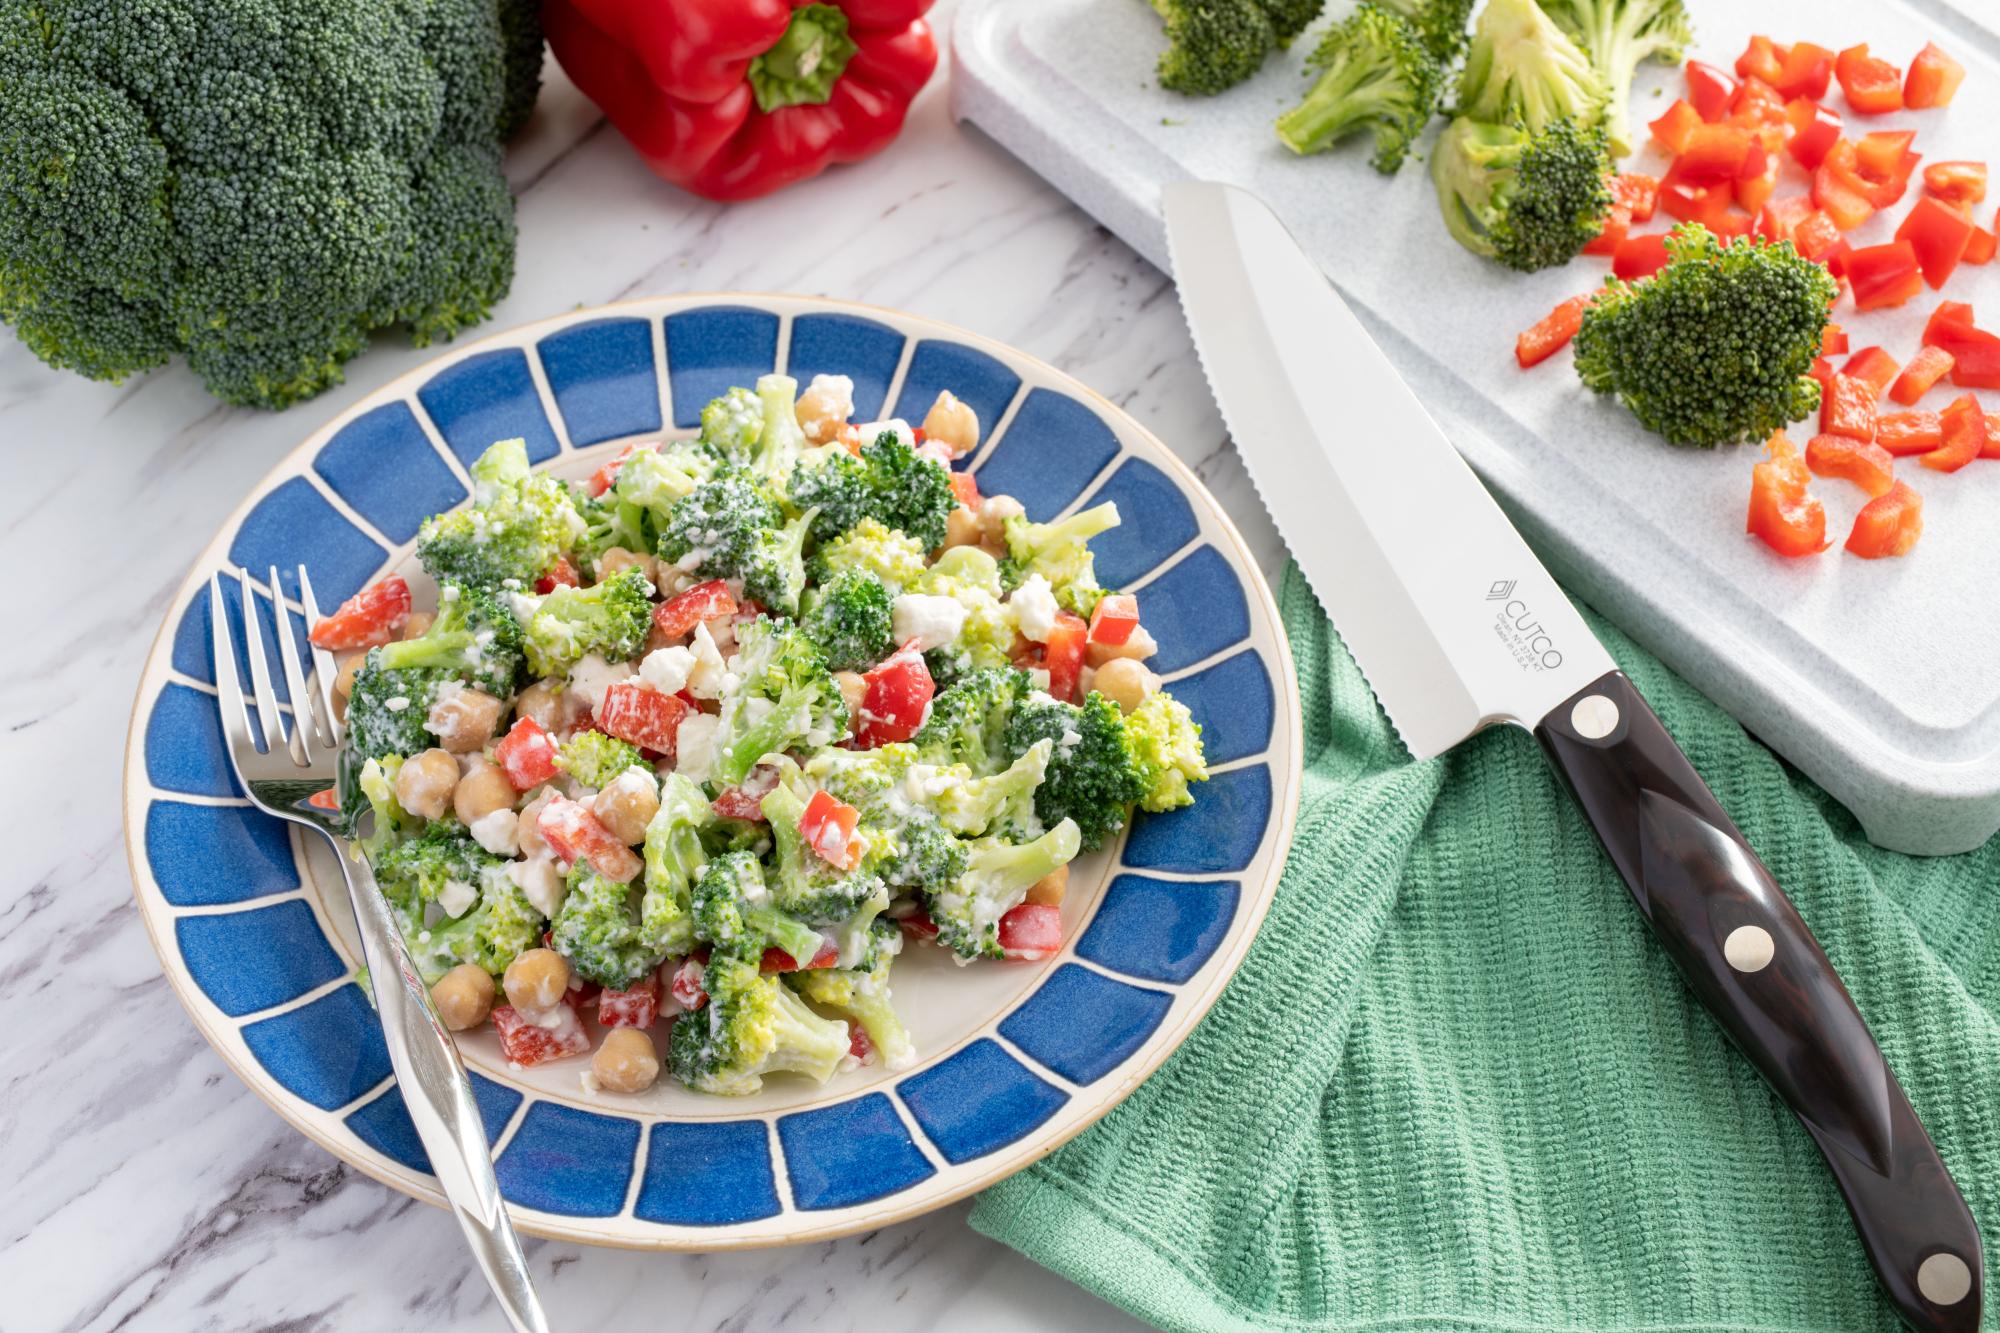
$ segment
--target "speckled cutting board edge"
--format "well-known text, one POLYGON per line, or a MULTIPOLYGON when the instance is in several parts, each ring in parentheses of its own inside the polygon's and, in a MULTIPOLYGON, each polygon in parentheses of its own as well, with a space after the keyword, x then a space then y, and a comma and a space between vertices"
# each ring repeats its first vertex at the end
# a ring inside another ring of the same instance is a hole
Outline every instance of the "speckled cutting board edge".
MULTIPOLYGON (((1621 408, 1582 389, 1563 354, 1529 374, 1513 365, 1512 337, 1564 297, 1599 284, 1607 265, 1587 257, 1565 268, 1518 276, 1466 254, 1442 231, 1425 162, 1383 179, 1356 149, 1296 159, 1270 135, 1269 121, 1299 95, 1316 28, 1244 86, 1216 99, 1185 99, 1154 87, 1151 67, 1163 38, 1144 0, 967 0, 952 31, 954 115, 982 130, 1162 269, 1167 268, 1159 196, 1166 182, 1193 177, 1226 180, 1258 192, 1299 236, 1558 577, 1847 806, 1878 845, 1926 855, 1975 848, 2000 827, 2000 540, 2000 464, 1933 479, 1900 467, 1926 497, 1927 535, 1908 559, 1870 562, 1843 556, 1838 545, 1865 496, 1819 481, 1835 548, 1810 561, 1783 563, 1741 532, 1754 450, 1678 451, 1642 431, 1621 408)), ((1770 0, 1751 7, 1725 0, 1688 0, 1698 37, 1690 53, 1727 67, 1752 31, 1839 47, 1862 41, 1898 63, 1934 39, 1966 63, 1969 78, 1950 110, 1848 121, 1848 130, 1914 127, 1927 158, 1988 157, 2000 119, 2000 32, 1965 12, 1928 0, 1770 0)), ((1856 348, 1875 341, 1905 360, 1938 298, 2000 308, 2000 263, 1893 310, 1856 318, 1842 301, 1856 348)), ((1680 88, 1679 70, 1647 65, 1631 97, 1636 136, 1680 88)), ((1914 195, 1849 237, 1857 246, 1888 239, 1914 195)), ((1662 164, 1649 148, 1627 162, 1657 173, 1662 164)), ((1949 398, 1938 389, 1921 406, 1935 410, 1949 398)), ((1328 17, 1346 13, 1347 0, 1329 0, 1328 17)))

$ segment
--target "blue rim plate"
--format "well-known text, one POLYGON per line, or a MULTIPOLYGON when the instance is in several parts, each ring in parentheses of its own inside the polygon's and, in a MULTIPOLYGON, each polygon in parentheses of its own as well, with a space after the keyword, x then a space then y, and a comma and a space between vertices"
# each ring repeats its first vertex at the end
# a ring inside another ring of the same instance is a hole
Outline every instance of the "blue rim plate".
MULTIPOLYGON (((379 1029, 351 973, 359 955, 351 910, 329 849, 250 809, 232 780, 219 735, 203 586, 212 571, 307 565, 327 607, 388 571, 412 568, 410 545, 421 518, 467 499, 466 464, 496 438, 524 437, 537 464, 580 478, 630 440, 691 433, 708 398, 772 370, 852 375, 859 417, 921 417, 941 388, 971 402, 988 428, 969 465, 986 493, 1013 493, 1036 520, 1115 498, 1126 522, 1098 543, 1100 576, 1136 591, 1162 650, 1153 663, 1202 723, 1215 775, 1190 809, 1138 819, 1122 839, 1074 867, 1064 908, 1065 949, 1046 963, 955 968, 939 950, 911 950, 898 965, 894 988, 923 1056, 913 1070, 840 1073, 825 1088, 780 1078, 750 1099, 706 1098, 666 1084, 635 1098, 584 1092, 577 1061, 510 1071, 488 1029, 462 1037, 505 1195, 524 1231, 583 1242, 665 1250, 710 1250, 824 1239, 912 1217, 992 1183, 1054 1149, 1116 1104, 1184 1039, 1236 968, 1265 912, 1289 842, 1300 784, 1300 713, 1289 653, 1271 596, 1239 534, 1188 469, 1124 412, 1060 371, 986 338, 919 317, 835 301, 790 296, 689 294, 577 311, 468 344, 376 392, 307 439, 253 490, 195 563, 152 647, 138 691, 125 760, 125 833, 138 906, 168 978, 199 1029, 242 1080, 301 1131, 366 1174, 431 1203, 442 1202, 393 1080, 379 1029)), ((268 587, 252 595, 269 627, 268 587)))

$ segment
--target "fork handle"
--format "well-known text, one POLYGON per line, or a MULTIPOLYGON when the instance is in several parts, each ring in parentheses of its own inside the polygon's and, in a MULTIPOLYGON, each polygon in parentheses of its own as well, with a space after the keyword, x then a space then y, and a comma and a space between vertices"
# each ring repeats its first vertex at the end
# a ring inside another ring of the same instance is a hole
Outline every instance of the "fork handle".
POLYGON ((435 1015, 427 987, 420 978, 367 861, 342 842, 337 844, 374 989, 376 1005, 397 1083, 437 1179, 485 1277, 511 1327, 519 1333, 548 1333, 548 1325, 531 1282, 520 1241, 502 1202, 480 1113, 454 1041, 435 1015))

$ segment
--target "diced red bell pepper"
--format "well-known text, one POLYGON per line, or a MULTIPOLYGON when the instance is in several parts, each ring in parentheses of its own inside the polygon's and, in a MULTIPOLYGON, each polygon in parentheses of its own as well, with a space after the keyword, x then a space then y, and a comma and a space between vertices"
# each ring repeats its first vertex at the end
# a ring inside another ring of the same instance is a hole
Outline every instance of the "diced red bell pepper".
POLYGON ((1871 441, 1875 433, 1876 415, 1875 407, 1876 393, 1870 384, 1845 373, 1834 375, 1823 391, 1820 415, 1820 431, 1824 434, 1840 435, 1863 441, 1871 441))
POLYGON ((1619 279, 1633 281, 1650 276, 1668 263, 1670 257, 1665 245, 1666 235, 1655 233, 1629 237, 1619 245, 1613 256, 1612 273, 1619 279))
POLYGON ((1903 71, 1887 61, 1870 55, 1868 45, 1864 43, 1842 50, 1836 58, 1835 73, 1850 106, 1861 115, 1880 115, 1903 109, 1903 71))
POLYGON ((1986 429, 1987 443, 1981 454, 1982 459, 1993 460, 2000 460, 2000 414, 1988 412, 1986 416, 1986 429))
POLYGON ((1836 372, 1828 358, 1821 356, 1815 358, 1808 369, 1807 375, 1819 382, 1823 390, 1836 372))
POLYGON ((1922 496, 1904 483, 1897 480, 1886 493, 1871 500, 1858 513, 1845 546, 1846 551, 1862 558, 1872 559, 1904 555, 1915 545, 1922 532, 1922 496))
POLYGON ((921 726, 936 687, 920 652, 907 645, 864 674, 865 688, 863 702, 853 728, 857 747, 865 749, 909 739, 921 726))
POLYGON ((1936 162, 1922 170, 1926 192, 1955 204, 1977 204, 1985 199, 1987 191, 1987 165, 1984 161, 1956 160, 1936 162))
POLYGON ((1822 356, 1842 355, 1849 352, 1849 337, 1843 326, 1830 320, 1823 329, 1821 341, 1820 352, 1822 356))
POLYGON ((683 1011, 692 1012, 704 1007, 708 998, 704 987, 707 952, 705 948, 686 957, 675 971, 668 987, 669 993, 683 1011))
POLYGON ((1961 258, 1961 263, 1977 266, 1984 265, 1992 261, 2000 247, 2000 236, 1993 231, 1975 225, 1961 258))
POLYGON ((1840 230, 1830 215, 1815 208, 1794 226, 1791 238, 1799 253, 1808 259, 1823 262, 1825 257, 1840 241, 1840 230))
POLYGON ((1940 414, 1942 443, 1938 449, 1919 456, 1920 465, 1942 472, 1955 472, 1981 455, 1988 443, 1985 416, 1975 395, 1965 394, 1948 405, 1940 414))
POLYGON ((1865 222, 1876 211, 1865 195, 1847 183, 1850 172, 1844 173, 1836 168, 1833 158, 1843 146, 1851 147, 1848 141, 1839 139, 1814 171, 1811 193, 1812 201, 1817 208, 1829 215, 1839 230, 1851 230, 1865 222))
MULTIPOLYGON (((1775 158, 1767 158, 1765 167, 1757 174, 1747 178, 1740 178, 1733 183, 1733 192, 1737 204, 1748 212, 1745 218, 1745 230, 1754 232, 1754 217, 1775 192, 1778 183, 1779 163, 1775 158)), ((1753 157, 1764 152, 1760 147, 1754 147, 1753 157)))
POLYGON ((1588 295, 1570 297, 1558 305, 1546 316, 1517 337, 1516 354, 1518 365, 1524 369, 1533 367, 1570 342, 1580 328, 1583 312, 1593 298, 1588 295))
POLYGON ((1967 302, 1944 301, 1937 306, 1927 320, 1922 339, 1924 346, 1940 345, 1941 330, 1948 324, 1972 326, 1974 321, 1973 307, 1967 302))
POLYGON ((1934 44, 1928 42, 1911 63, 1903 88, 1904 106, 1913 110, 1947 106, 1951 102, 1965 75, 1964 67, 1934 44))
POLYGON ((1877 210, 1887 209, 1901 200, 1923 156, 1910 150, 1915 131, 1898 131, 1872 131, 1853 142, 1854 160, 1853 164, 1854 178, 1848 183, 1859 190, 1877 210))
POLYGON ((342 603, 334 613, 323 617, 310 629, 309 638, 315 646, 332 651, 343 651, 380 646, 397 640, 410 617, 412 604, 409 584, 399 575, 390 575, 363 589, 342 603))
POLYGON ((590 1050, 590 1039, 573 1005, 566 1000, 542 1014, 531 1016, 508 1004, 495 1005, 490 1015, 499 1037, 504 1055, 510 1064, 524 1068, 585 1053, 590 1050))
POLYGON ((837 964, 839 957, 839 949, 830 942, 823 942, 810 960, 802 964, 786 951, 774 947, 765 949, 760 961, 760 971, 767 973, 777 973, 830 968, 837 964))
POLYGON ((975 476, 971 472, 948 468, 948 474, 955 499, 960 506, 978 509, 982 501, 975 476))
POLYGON ((653 628, 661 636, 676 637, 690 633, 702 622, 735 614, 738 608, 738 602, 724 581, 717 579, 687 588, 659 605, 653 612, 653 628))
POLYGON ((1068 702, 1075 702, 1086 651, 1089 632, 1087 624, 1081 618, 1066 611, 1060 611, 1044 645, 1043 664, 1049 674, 1048 692, 1055 698, 1068 702))
POLYGON ((1811 99, 1799 98, 1787 103, 1785 114, 1790 133, 1786 146, 1788 153, 1810 172, 1818 167, 1834 144, 1840 141, 1842 121, 1838 113, 1811 99))
MULTIPOLYGON (((1747 213, 1731 211, 1725 206, 1715 211, 1713 215, 1700 220, 1713 233, 1724 242, 1750 234, 1755 220, 1747 213)), ((1724 187, 1714 187, 1720 194, 1724 187)))
POLYGON ((1857 309, 1861 310, 1900 305, 1920 292, 1923 284, 1916 253, 1910 242, 1900 240, 1884 244, 1855 249, 1847 257, 1845 263, 1846 276, 1851 285, 1857 309))
POLYGON ((874 1048, 865 1028, 859 1022, 850 1022, 849 1027, 849 1055, 865 1067, 873 1061, 874 1048))
POLYGON ((1787 99, 1768 83, 1758 78, 1752 77, 1744 79, 1731 100, 1728 122, 1737 126, 1755 131, 1767 126, 1775 126, 1782 123, 1787 99))
POLYGON ((1631 223, 1629 215, 1623 207, 1614 203, 1604 216, 1599 232, 1586 243, 1580 254, 1608 256, 1614 254, 1617 246, 1629 234, 1631 223))
POLYGON ((1893 456, 1901 457, 1928 453, 1942 444, 1942 427, 1939 413, 1931 410, 1904 413, 1882 414, 1878 416, 1875 442, 1893 456))
POLYGON ((1862 381, 1868 388, 1871 400, 1877 399, 1895 378, 1899 369, 1898 363, 1880 346, 1870 346, 1855 352, 1841 369, 1841 374, 1862 381))
POLYGON ((1835 54, 1832 50, 1814 43, 1801 41, 1793 44, 1786 53, 1777 78, 1765 80, 1786 99, 1802 96, 1816 99, 1824 96, 1832 78, 1835 54))
POLYGON ((2000 337, 1969 323, 1948 322, 1938 324, 1934 334, 1927 331, 1925 343, 1940 346, 1953 355, 1954 363, 1950 374, 1953 385, 1964 388, 2000 388, 2000 337))
POLYGON ((543 595, 551 593, 558 587, 580 587, 580 576, 574 565, 565 557, 558 557, 554 565, 542 574, 535 584, 535 593, 543 595))
POLYGON ((628 883, 640 873, 643 865, 638 856, 603 825, 589 808, 565 797, 555 796, 541 807, 536 824, 537 831, 560 860, 570 863, 585 859, 603 877, 619 883, 628 883))
POLYGON ((1751 36, 1745 52, 1737 58, 1733 68, 1740 78, 1754 77, 1774 85, 1781 78, 1788 53, 1787 48, 1762 35, 1751 36))
POLYGON ((1688 99, 1705 122, 1712 123, 1719 121, 1726 115, 1739 85, 1738 80, 1719 68, 1698 60, 1689 60, 1686 65, 1686 76, 1688 87, 1688 99))
POLYGON ((1896 230, 1896 240, 1909 242, 1914 250, 1925 281, 1934 289, 1941 288, 1956 268, 1971 238, 1973 224, 1955 207, 1937 198, 1927 195, 1920 198, 1896 230))
POLYGON ((544 728, 532 718, 523 716, 516 719, 509 731, 495 747, 494 759, 516 791, 523 792, 553 779, 559 771, 556 744, 544 728))
POLYGON ((922 909, 897 919, 896 923, 906 936, 921 941, 930 941, 935 939, 939 932, 935 923, 922 909))
POLYGON ((1007 959, 1014 961, 1040 961, 1051 957, 1061 949, 1063 937, 1060 909, 1052 905, 1022 902, 1003 914, 998 923, 998 941, 1007 959))
POLYGON ((819 858, 840 869, 850 869, 858 862, 866 843, 856 832, 859 816, 856 808, 837 799, 824 789, 813 792, 799 820, 798 830, 805 843, 819 858))
POLYGON ((1649 222, 1655 213, 1660 182, 1653 176, 1631 172, 1621 172, 1611 177, 1607 183, 1613 197, 1614 205, 1625 208, 1634 222, 1649 222))
POLYGON ((1684 147, 1690 134, 1705 122, 1696 108, 1684 99, 1676 99, 1663 114, 1649 123, 1649 130, 1653 138, 1671 156, 1678 155, 1684 147))
POLYGON ((614 485, 618 474, 626 462, 641 448, 651 451, 657 451, 657 444, 627 445, 613 458, 600 467, 587 481, 586 488, 589 494, 594 497, 602 496, 614 485))
POLYGON ((1793 557, 1819 553, 1826 548, 1824 505, 1808 493, 1810 473, 1797 448, 1782 431, 1775 433, 1766 444, 1767 457, 1753 467, 1753 482, 1746 528, 1780 555, 1793 557))
POLYGON ((1795 228, 1815 211, 1809 198, 1803 194, 1771 199, 1760 212, 1755 233, 1770 241, 1793 239, 1795 228))
POLYGON ((663 693, 641 684, 620 683, 607 688, 597 715, 598 725, 609 735, 669 758, 675 755, 678 730, 689 708, 676 696, 663 693))
POLYGON ((1950 353, 1941 347, 1925 346, 1920 348, 1890 388, 1889 395, 1893 401, 1906 406, 1913 405, 1951 370, 1955 360, 1950 353))
POLYGON ((1893 457, 1878 444, 1835 434, 1819 434, 1808 442, 1805 457, 1810 471, 1817 476, 1851 481, 1871 496, 1883 494, 1893 483, 1893 457))
POLYGON ((1702 124, 1690 133, 1669 174, 1675 179, 1697 184, 1711 184, 1735 179, 1744 169, 1753 142, 1747 130, 1726 124, 1702 124))
POLYGON ((1090 619, 1089 642, 1116 646, 1126 644, 1140 623, 1137 595, 1125 593, 1108 593, 1100 597, 1090 619))
POLYGON ((711 802, 711 808, 720 817, 763 823, 766 819, 762 807, 763 799, 777 785, 778 770, 771 766, 759 766, 752 769, 741 784, 723 789, 711 802))
POLYGON ((655 1024, 660 1007, 661 987, 657 975, 649 974, 623 990, 603 989, 598 996, 597 1015, 600 1025, 607 1028, 626 1027, 649 1029, 655 1024))

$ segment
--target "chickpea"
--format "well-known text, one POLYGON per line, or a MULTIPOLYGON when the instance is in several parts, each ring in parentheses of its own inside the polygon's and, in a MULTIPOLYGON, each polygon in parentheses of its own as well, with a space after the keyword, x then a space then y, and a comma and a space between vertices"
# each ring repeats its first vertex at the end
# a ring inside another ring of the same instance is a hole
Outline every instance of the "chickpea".
POLYGON ((1025 901, 1042 905, 1060 906, 1065 897, 1070 866, 1066 863, 1057 867, 1027 889, 1025 901))
POLYGON ((569 986, 570 970, 568 962, 553 949, 539 947, 525 951, 514 958, 505 971, 503 983, 508 1002, 517 1009, 527 1012, 544 1011, 561 1002, 569 986))
POLYGON ((514 789, 502 770, 484 759, 475 759, 461 777, 454 791, 453 808, 460 821, 468 826, 494 811, 512 807, 516 798, 514 789))
POLYGON ((854 408, 851 395, 852 383, 847 377, 821 377, 816 378, 796 400, 795 415, 802 432, 815 445, 830 443, 839 437, 854 408))
POLYGON ((622 842, 630 846, 643 842, 648 824, 657 812, 660 804, 656 788, 650 780, 643 782, 627 781, 620 778, 599 792, 593 803, 593 811, 601 823, 622 842))
POLYGON ((618 1093, 638 1093, 650 1088, 658 1077, 660 1066, 657 1052, 650 1036, 640 1028, 618 1027, 609 1031, 592 1059, 592 1074, 600 1088, 618 1093))
POLYGON ((952 509, 948 515, 946 536, 943 545, 947 549, 957 547, 978 545, 982 541, 983 531, 980 517, 971 509, 962 505, 952 509))
POLYGON ((517 834, 518 847, 523 857, 532 857, 544 854, 550 850, 539 832, 539 814, 554 794, 546 788, 542 793, 520 811, 517 834))
POLYGON ((429 629, 434 621, 433 612, 415 611, 410 613, 401 630, 402 639, 407 640, 419 638, 429 629))
POLYGON ((457 760, 441 748, 432 748, 406 760, 399 769, 394 784, 397 803, 405 810, 427 819, 440 819, 450 807, 459 775, 457 760))
POLYGON ((367 658, 365 651, 345 655, 340 661, 332 684, 333 692, 333 709, 336 720, 344 720, 355 677, 367 658))
POLYGON ((734 652, 736 647, 735 622, 733 616, 719 616, 704 622, 719 653, 726 658, 734 652))
POLYGON ((1007 518, 1025 515, 1024 507, 1011 496, 995 495, 983 499, 979 514, 983 541, 1004 551, 1006 547, 1005 526, 1007 518))
POLYGON ((529 718, 548 731, 560 730, 564 714, 563 696, 565 684, 557 680, 543 679, 535 682, 522 691, 515 700, 516 716, 529 718))
POLYGON ((1159 688, 1158 678, 1138 661, 1130 658, 1118 658, 1108 662, 1096 670, 1094 689, 1117 704, 1123 713, 1130 714, 1151 694, 1159 688))
POLYGON ((1093 668, 1101 668, 1108 663, 1120 659, 1142 660, 1151 657, 1158 650, 1158 644, 1142 625, 1134 628, 1126 642, 1122 644, 1109 644, 1093 641, 1087 645, 1086 663, 1093 668))
POLYGON ((940 392, 921 424, 926 441, 937 441, 949 447, 954 455, 963 456, 977 447, 980 437, 980 425, 975 410, 947 390, 940 392))
POLYGON ((866 695, 867 686, 863 676, 850 670, 844 670, 833 673, 835 682, 839 688, 851 717, 858 714, 866 695))
POLYGON ((597 578, 601 583, 628 568, 637 567, 645 573, 650 582, 656 579, 657 559, 649 553, 636 553, 619 546, 614 546, 599 556, 596 565, 597 578))
POLYGON ((456 966, 442 976, 431 988, 431 1001, 441 1022, 451 1031, 464 1031, 475 1027, 486 1020, 494 1001, 496 990, 493 978, 481 967, 470 963, 456 966))
POLYGON ((442 748, 453 754, 467 754, 479 751, 491 740, 504 707, 504 701, 483 691, 466 687, 440 700, 432 709, 427 722, 428 728, 437 735, 442 748))

